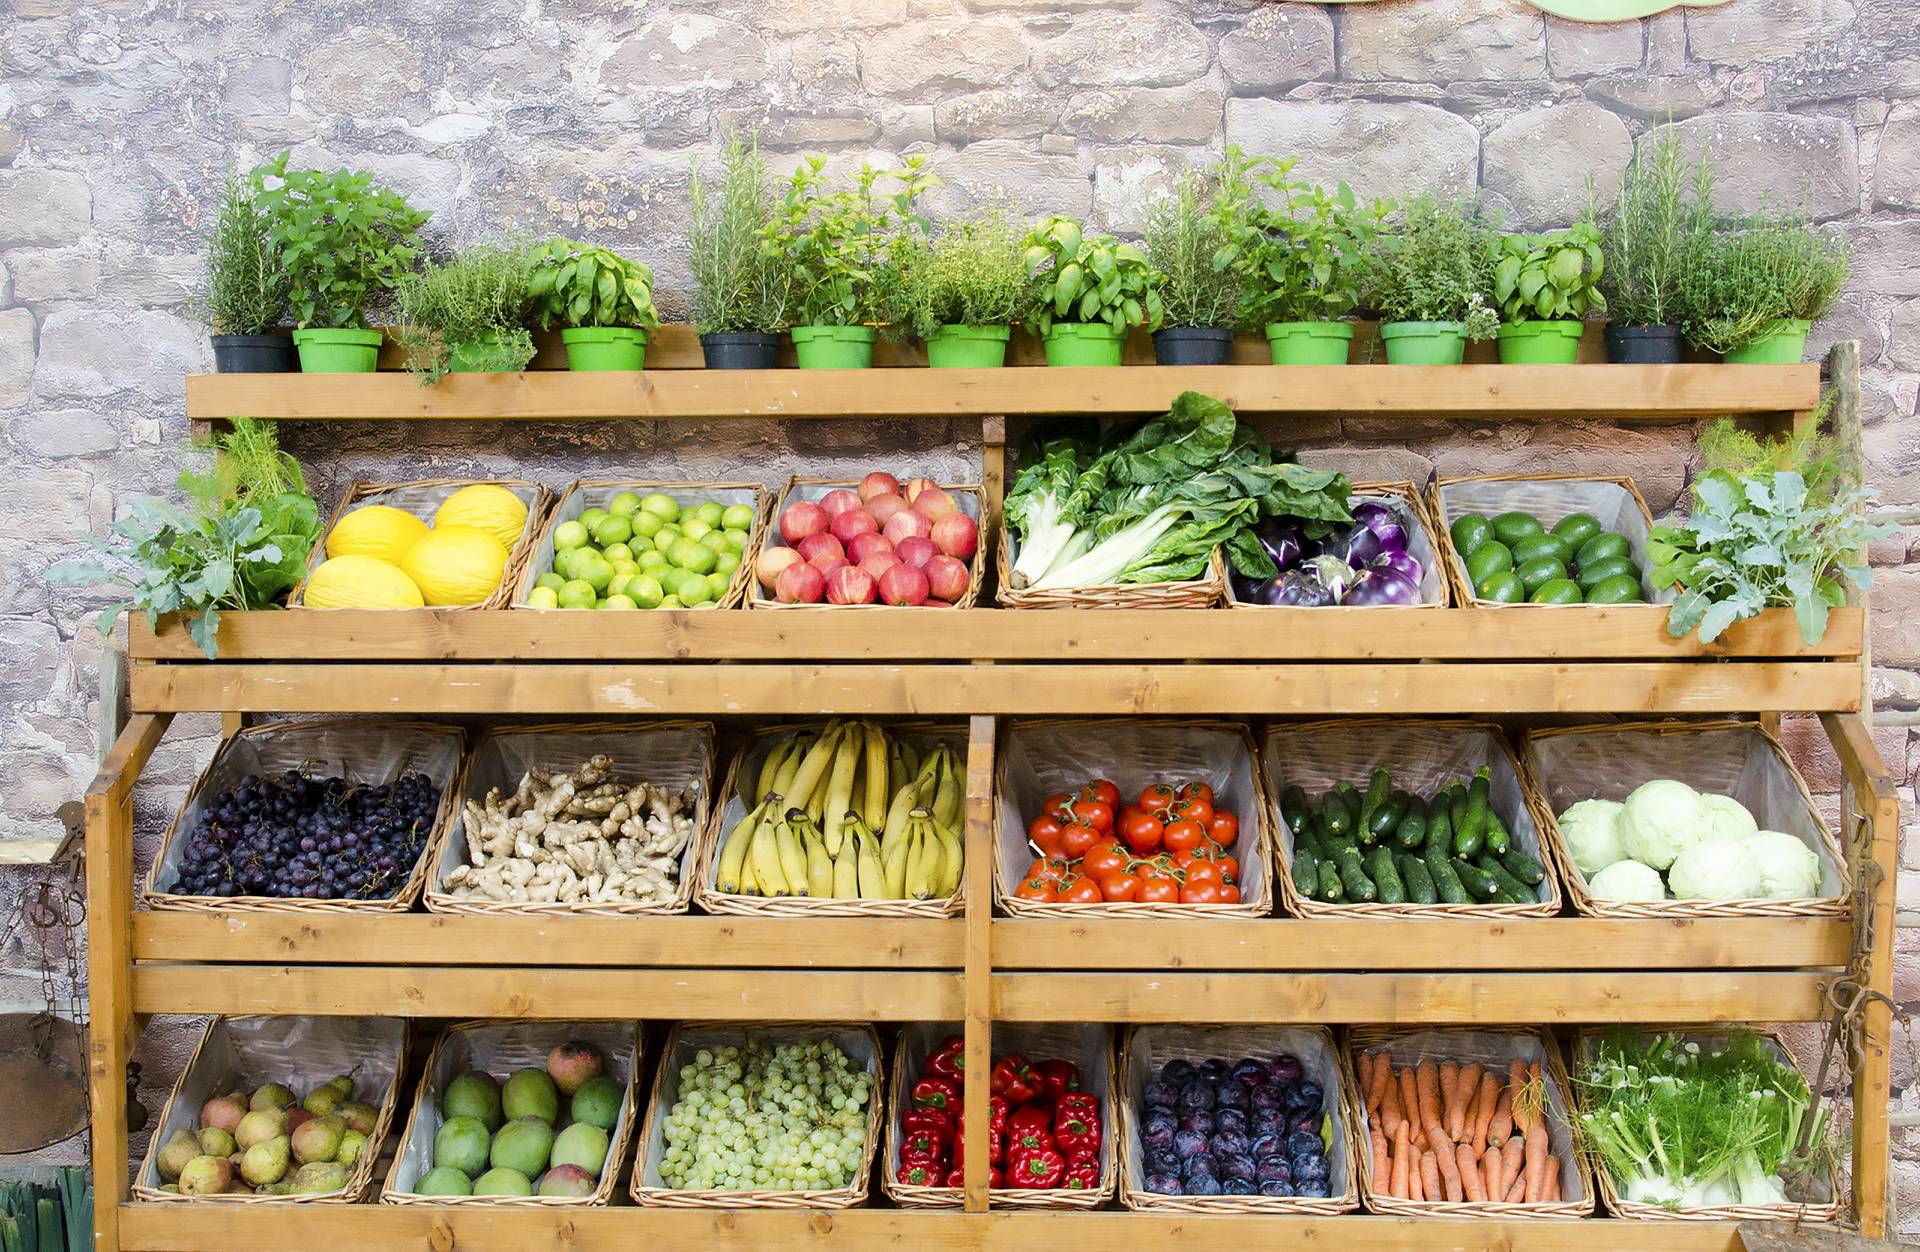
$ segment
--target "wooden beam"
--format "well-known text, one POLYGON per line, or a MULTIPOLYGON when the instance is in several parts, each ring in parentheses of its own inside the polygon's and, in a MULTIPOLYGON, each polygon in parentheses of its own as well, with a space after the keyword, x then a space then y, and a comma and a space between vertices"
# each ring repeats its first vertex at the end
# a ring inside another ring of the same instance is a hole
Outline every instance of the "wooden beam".
MULTIPOLYGON (((965 914, 965 1072, 980 1076, 992 1067, 991 1017, 992 937, 992 864, 996 854, 994 794, 996 721, 993 717, 975 716, 970 718, 964 818, 966 907, 965 914)), ((989 1090, 986 1082, 974 1081, 965 1088, 962 1115, 966 1139, 963 1159, 964 1207, 969 1213, 985 1213, 989 1202, 989 1090)))

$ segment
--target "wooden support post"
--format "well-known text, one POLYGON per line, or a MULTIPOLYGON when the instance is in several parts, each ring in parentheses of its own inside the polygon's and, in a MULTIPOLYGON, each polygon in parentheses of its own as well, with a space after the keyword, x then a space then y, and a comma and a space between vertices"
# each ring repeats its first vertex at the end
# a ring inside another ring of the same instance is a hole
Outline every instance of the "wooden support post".
MULTIPOLYGON (((1860 350, 1858 341, 1847 340, 1834 344, 1828 354, 1827 371, 1831 402, 1828 418, 1832 434, 1839 447, 1843 481, 1856 485, 1865 481, 1865 460, 1859 382, 1860 350)), ((1869 633, 1864 639, 1860 661, 1862 689, 1862 717, 1870 728, 1873 722, 1871 641, 1869 633)), ((1848 583, 1845 587, 1847 605, 1866 608, 1870 594, 1848 583)), ((1867 555, 1863 553, 1859 556, 1864 564, 1867 555)))
POLYGON ((119 1249, 118 1212, 128 1193, 127 1067, 133 1046, 131 917, 133 898, 132 787, 171 720, 170 715, 135 714, 114 743, 86 795, 85 867, 88 900, 87 925, 90 1014, 89 1055, 95 1246, 107 1252, 119 1249))
POLYGON ((992 869, 994 857, 992 797, 995 718, 976 715, 970 719, 965 808, 965 936, 963 982, 964 1006, 965 1072, 972 1077, 965 1087, 962 1115, 965 1134, 963 1169, 965 1211, 983 1214, 988 1209, 989 1088, 986 1077, 991 1068, 991 957, 992 869))
POLYGON ((998 543, 997 528, 1001 521, 1006 487, 1006 417, 999 415, 991 415, 981 418, 982 447, 983 518, 979 531, 979 544, 998 543))

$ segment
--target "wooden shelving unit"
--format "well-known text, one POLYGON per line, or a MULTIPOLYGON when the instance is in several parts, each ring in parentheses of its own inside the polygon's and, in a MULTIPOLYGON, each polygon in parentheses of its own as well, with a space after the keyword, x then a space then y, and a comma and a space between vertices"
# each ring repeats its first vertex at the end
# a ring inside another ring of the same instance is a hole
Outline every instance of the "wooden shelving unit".
MULTIPOLYGON (((1844 828, 1856 864, 1878 864, 1869 983, 1889 986, 1896 799, 1861 718, 1864 613, 1841 609, 1822 643, 1808 647, 1785 612, 1768 612, 1709 647, 1668 636, 1660 607, 1578 609, 929 612, 293 612, 226 615, 218 661, 205 660, 180 629, 130 624, 134 714, 87 798, 97 1246, 133 1250, 343 1246, 508 1249, 1000 1248, 1174 1242, 1199 1250, 1325 1245, 1356 1249, 1732 1249, 1740 1245, 1729 1224, 1296 1218, 992 1211, 976 1187, 964 1212, 575 1210, 498 1212, 391 1206, 151 1206, 127 1201, 124 1068, 141 1022, 153 1013, 399 1014, 414 1017, 964 1020, 971 1068, 985 1070, 994 1021, 1389 1023, 1818 1020, 1860 937, 1854 920, 1380 922, 1336 920, 1145 921, 992 918, 990 902, 993 755, 999 718, 1028 713, 1820 714, 1849 781, 1844 828), (969 718, 967 911, 954 921, 683 917, 567 920, 430 915, 308 916, 134 911, 132 791, 176 712, 696 715, 931 713, 969 718)), ((665 334, 641 376, 460 375, 425 390, 405 375, 189 378, 189 416, 334 420, 952 416, 980 420, 990 517, 998 513, 1008 422, 1056 412, 1149 413, 1192 386, 1254 413, 1443 415, 1474 419, 1673 421, 1733 411, 1785 426, 1814 408, 1819 367, 1366 367, 1274 371, 1242 344, 1233 366, 1183 369, 921 371, 731 374, 689 370, 690 344, 665 334)), ((1873 1007, 1855 1085, 1853 1197, 1863 1231, 1884 1229, 1889 1018, 1873 1007)), ((965 1110, 976 1128, 987 1115, 981 1086, 965 1110)))

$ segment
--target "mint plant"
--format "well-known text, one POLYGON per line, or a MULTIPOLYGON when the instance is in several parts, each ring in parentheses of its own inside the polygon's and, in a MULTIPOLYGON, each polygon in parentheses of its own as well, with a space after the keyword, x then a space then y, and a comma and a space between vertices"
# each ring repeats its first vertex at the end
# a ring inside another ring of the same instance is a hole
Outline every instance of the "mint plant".
POLYGON ((1234 144, 1221 164, 1214 213, 1224 241, 1212 260, 1216 268, 1236 271, 1242 276, 1243 296, 1237 316, 1242 327, 1257 330, 1270 323, 1333 321, 1350 314, 1361 303, 1369 253, 1379 233, 1388 206, 1382 202, 1360 203, 1346 182, 1339 183, 1333 191, 1288 177, 1296 161, 1245 157, 1234 144), (1258 195, 1259 186, 1271 191, 1270 204, 1258 195))
POLYGON ((254 201, 265 216, 272 252, 289 285, 289 304, 298 327, 366 328, 369 305, 395 286, 420 253, 417 232, 431 214, 414 209, 402 194, 374 183, 372 173, 342 169, 331 172, 288 169, 289 152, 283 151, 271 162, 252 171, 254 201))
POLYGON ((1591 221, 1581 221, 1568 228, 1544 234, 1506 234, 1499 241, 1494 268, 1494 294, 1504 320, 1510 324, 1530 320, 1583 320, 1589 309, 1604 311, 1608 305, 1598 286, 1604 270, 1601 230, 1591 221))
POLYGON ((1426 191, 1402 203, 1375 241, 1367 268, 1368 300, 1385 322, 1463 322, 1468 339, 1489 339, 1498 332, 1498 312, 1490 302, 1494 279, 1492 229, 1477 204, 1464 195, 1443 201, 1426 191))
POLYGON ((1057 213, 1034 225, 1024 240, 1025 267, 1030 281, 1027 322, 1045 336, 1056 322, 1087 324, 1104 323, 1118 333, 1136 325, 1158 330, 1166 314, 1159 286, 1163 278, 1150 264, 1140 248, 1104 235, 1086 235, 1080 221, 1057 213))
POLYGON ((910 252, 924 236, 930 223, 915 211, 914 200, 940 180, 925 171, 925 157, 912 155, 899 170, 861 166, 850 186, 829 192, 824 155, 808 157, 791 177, 781 215, 763 230, 761 244, 786 260, 791 282, 789 313, 794 325, 883 326, 895 324, 902 316, 904 273, 910 252), (890 193, 882 190, 883 182, 895 185, 890 193))

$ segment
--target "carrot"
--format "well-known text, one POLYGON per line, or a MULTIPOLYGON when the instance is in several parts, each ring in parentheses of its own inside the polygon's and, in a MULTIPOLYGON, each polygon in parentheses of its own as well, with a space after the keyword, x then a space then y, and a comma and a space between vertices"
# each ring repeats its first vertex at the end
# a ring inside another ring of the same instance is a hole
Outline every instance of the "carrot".
POLYGON ((1410 1134, 1417 1144, 1424 1138, 1425 1117, 1421 1116, 1413 1068, 1398 1070, 1396 1077, 1399 1099, 1403 1114, 1409 1123, 1410 1134))
POLYGON ((1510 1088, 1500 1087, 1493 1115, 1487 1134, 1487 1142, 1493 1146, 1500 1146, 1511 1140, 1513 1129, 1513 1120, 1510 1088))
POLYGON ((1483 1155, 1480 1162, 1485 1190, 1489 1201, 1498 1201, 1503 1198, 1502 1177, 1503 1168, 1501 1155, 1498 1151, 1488 1150, 1483 1155))
POLYGON ((1484 1178, 1470 1147, 1461 1143, 1456 1149, 1457 1168, 1466 1200, 1470 1202, 1484 1202, 1488 1199, 1484 1183, 1484 1178))
POLYGON ((1390 1072, 1383 1083, 1379 1114, 1383 1130, 1390 1139, 1408 1123, 1399 1099, 1399 1085, 1390 1072))
POLYGON ((1432 1201, 1441 1201, 1444 1196, 1442 1180, 1437 1163, 1436 1154, 1432 1151, 1426 1151, 1421 1155, 1419 1166, 1423 1198, 1432 1201))
MULTIPOLYGON (((1424 1132, 1430 1126, 1438 1124, 1440 1116, 1438 1075, 1434 1062, 1420 1062, 1416 1072, 1416 1086, 1420 1129, 1424 1132)), ((1429 1140, 1429 1147, 1438 1147, 1429 1140)))
POLYGON ((1439 1071, 1439 1086, 1441 1125, 1451 1128, 1454 1103, 1457 1097, 1456 1091, 1459 1071, 1458 1066, 1451 1062, 1441 1063, 1439 1071))
POLYGON ((1532 1101, 1526 1098, 1528 1076, 1525 1062, 1516 1059, 1509 1066, 1509 1085, 1511 1096, 1511 1110, 1516 1128, 1524 1135, 1532 1134, 1532 1101))
POLYGON ((1387 1142, 1376 1125, 1371 1131, 1371 1140, 1373 1172, 1377 1185, 1384 1185, 1390 1175, 1387 1142))
POLYGON ((1497 1101, 1499 1085, 1497 1080, 1490 1072, 1481 1076, 1473 1117, 1470 1140, 1477 1149, 1490 1145, 1489 1133, 1497 1101))
POLYGON ((1475 1115, 1475 1102, 1479 1091, 1482 1068, 1477 1064, 1467 1064, 1458 1073, 1456 1094, 1447 1123, 1450 1136, 1457 1142, 1468 1141, 1475 1147, 1477 1156, 1478 1141, 1469 1140, 1470 1123, 1475 1115))
POLYGON ((1546 1199, 1548 1164, 1548 1143, 1546 1133, 1542 1130, 1530 1131, 1524 1136, 1524 1171, 1525 1187, 1524 1198, 1526 1202, 1537 1202, 1546 1199))
POLYGON ((1548 1201, 1558 1201, 1562 1199, 1561 1189, 1560 1174, 1557 1168, 1549 1171, 1547 1182, 1545 1198, 1548 1201))
POLYGON ((1520 1178, 1523 1154, 1523 1140, 1517 1136, 1509 1136, 1501 1147, 1500 1154, 1502 1165, 1500 1190, 1504 1193, 1511 1190, 1515 1181, 1520 1178))
POLYGON ((1524 1181, 1516 1174, 1505 1194, 1505 1203, 1520 1203, 1524 1197, 1524 1181))
POLYGON ((1428 1198, 1425 1192, 1420 1151, 1414 1147, 1410 1138, 1408 1148, 1408 1189, 1406 1198, 1413 1200, 1422 1200, 1428 1198))
POLYGON ((1363 1053, 1358 1058, 1360 1070, 1360 1086, 1364 1099, 1364 1108, 1370 1115, 1375 1111, 1379 1096, 1379 1086, 1374 1057, 1363 1053))
POLYGON ((1392 1147, 1391 1169, 1389 1195, 1401 1198, 1411 1198, 1409 1187, 1409 1171, 1411 1150, 1404 1120, 1397 1126, 1392 1147))
POLYGON ((1435 1123, 1428 1126, 1428 1136, 1434 1158, 1444 1186, 1446 1200, 1457 1202, 1466 1198, 1455 1145, 1449 1140, 1443 1127, 1435 1123))

